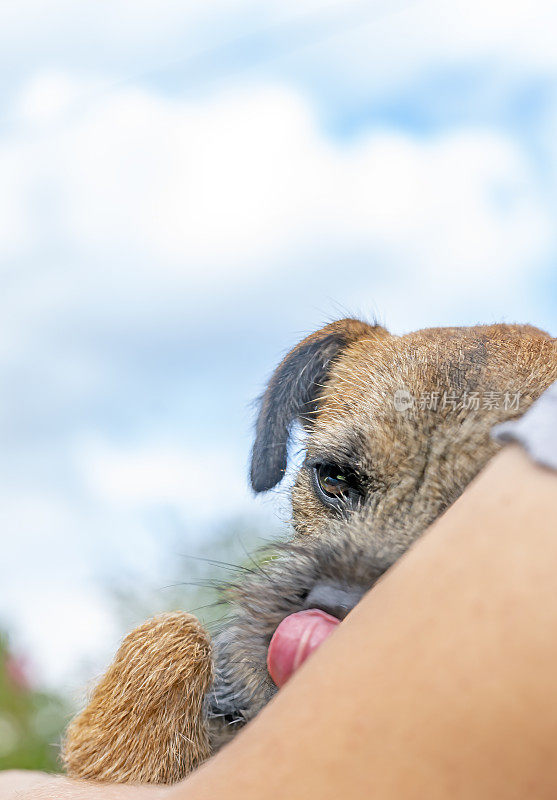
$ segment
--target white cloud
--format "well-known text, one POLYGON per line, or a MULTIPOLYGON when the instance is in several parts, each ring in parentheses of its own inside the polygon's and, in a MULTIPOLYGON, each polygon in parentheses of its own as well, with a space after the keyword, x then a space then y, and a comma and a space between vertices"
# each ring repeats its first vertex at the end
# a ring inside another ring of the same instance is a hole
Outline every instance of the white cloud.
POLYGON ((231 454, 210 448, 202 452, 189 452, 175 445, 158 442, 125 447, 108 442, 90 440, 79 445, 75 452, 76 465, 82 472, 85 486, 100 503, 113 505, 121 509, 148 509, 153 506, 168 505, 193 520, 215 522, 223 511, 225 519, 250 509, 252 502, 247 489, 245 475, 231 454))
POLYGON ((557 8, 551 0, 501 2, 424 0, 416 2, 378 0, 365 4, 356 1, 332 4, 326 0, 271 0, 263 4, 248 0, 177 3, 173 0, 135 3, 119 0, 110 3, 85 0, 77 4, 63 0, 46 4, 38 0, 23 0, 16 4, 3 3, 0 7, 0 50, 2 61, 18 79, 47 62, 59 69, 85 73, 102 72, 107 80, 129 79, 139 84, 143 79, 179 75, 179 85, 194 93, 202 82, 217 76, 226 80, 229 69, 251 66, 250 47, 254 46, 254 64, 263 69, 274 69, 277 58, 297 65, 290 80, 305 82, 320 73, 350 93, 363 85, 375 95, 413 82, 415 78, 455 63, 489 65, 518 75, 554 75, 557 65, 553 33, 557 20, 557 8))
POLYGON ((27 655, 32 678, 41 685, 51 685, 81 703, 83 697, 84 681, 97 677, 109 662, 122 634, 120 627, 115 620, 113 610, 99 591, 82 584, 61 585, 54 579, 44 579, 35 585, 35 591, 11 593, 4 597, 2 610, 4 618, 15 622, 12 640, 15 649, 27 655))
POLYGON ((53 77, 38 76, 19 105, 38 108, 41 124, 28 130, 27 137, 0 141, 0 162, 11 166, 0 188, 0 207, 11 210, 0 237, 5 257, 36 255, 53 243, 72 254, 72 269, 57 283, 56 304, 65 286, 74 305, 76 293, 88 304, 92 295, 169 293, 178 288, 211 293, 216 284, 239 289, 248 277, 251 282, 295 253, 316 247, 340 252, 357 246, 396 265, 397 272, 411 272, 414 268, 434 279, 442 275, 459 281, 462 291, 475 291, 478 281, 516 275, 530 262, 543 258, 554 238, 546 198, 528 158, 517 143, 500 131, 469 126, 425 140, 390 130, 373 130, 350 145, 330 142, 320 131, 306 103, 296 93, 275 87, 237 90, 198 103, 161 98, 140 89, 122 89, 99 97, 85 112, 69 116, 44 129, 42 109, 54 98, 57 111, 65 91, 71 97, 67 78, 60 77, 60 92, 53 77))
POLYGON ((71 107, 86 90, 87 84, 81 86, 66 75, 54 72, 39 73, 26 87, 16 100, 16 104, 13 114, 13 121, 22 124, 38 125, 56 123, 61 115, 71 107))
POLYGON ((557 55, 551 41, 551 31, 547 28, 557 21, 557 10, 552 0, 540 0, 527 4, 514 0, 510 2, 496 0, 486 4, 480 0, 458 0, 448 5, 435 0, 410 4, 403 14, 406 24, 400 32, 407 42, 411 40, 410 55, 415 57, 416 51, 421 53, 424 60, 429 52, 429 60, 465 58, 469 60, 487 57, 494 59, 501 57, 512 63, 554 69, 557 65, 557 55))

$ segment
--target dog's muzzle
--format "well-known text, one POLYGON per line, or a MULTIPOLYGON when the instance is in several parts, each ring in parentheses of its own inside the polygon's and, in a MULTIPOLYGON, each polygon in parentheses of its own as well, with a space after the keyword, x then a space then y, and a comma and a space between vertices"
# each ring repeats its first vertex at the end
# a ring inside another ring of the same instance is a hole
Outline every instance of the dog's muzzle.
POLYGON ((359 586, 349 586, 345 584, 330 582, 319 582, 310 590, 304 603, 304 609, 310 609, 315 608, 323 611, 342 621, 364 595, 366 588, 359 586))

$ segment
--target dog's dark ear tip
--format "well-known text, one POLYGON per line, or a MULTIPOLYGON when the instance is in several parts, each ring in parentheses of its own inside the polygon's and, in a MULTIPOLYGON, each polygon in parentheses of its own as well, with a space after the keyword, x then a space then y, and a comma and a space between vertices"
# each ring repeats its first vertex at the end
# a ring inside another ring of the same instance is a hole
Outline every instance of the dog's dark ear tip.
POLYGON ((286 469, 286 464, 282 467, 276 465, 272 465, 268 463, 262 464, 257 463, 255 457, 252 461, 250 472, 250 481, 252 489, 256 494, 262 493, 268 491, 277 485, 283 479, 286 469))
POLYGON ((251 478, 251 486, 254 493, 257 494, 263 493, 268 491, 276 485, 276 484, 271 481, 262 481, 261 479, 257 479, 251 478))

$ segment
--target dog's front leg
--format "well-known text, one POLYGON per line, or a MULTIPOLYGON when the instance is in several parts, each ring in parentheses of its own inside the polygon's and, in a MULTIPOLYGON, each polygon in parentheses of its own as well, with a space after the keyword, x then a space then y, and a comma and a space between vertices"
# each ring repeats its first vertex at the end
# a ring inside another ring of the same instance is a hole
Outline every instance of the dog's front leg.
POLYGON ((213 678, 213 670, 209 637, 196 618, 183 612, 163 614, 150 620, 131 632, 124 640, 113 662, 94 690, 88 705, 69 725, 63 751, 63 758, 68 774, 73 777, 118 782, 149 783, 173 783, 183 778, 210 755, 209 735, 204 712, 204 700, 213 678))

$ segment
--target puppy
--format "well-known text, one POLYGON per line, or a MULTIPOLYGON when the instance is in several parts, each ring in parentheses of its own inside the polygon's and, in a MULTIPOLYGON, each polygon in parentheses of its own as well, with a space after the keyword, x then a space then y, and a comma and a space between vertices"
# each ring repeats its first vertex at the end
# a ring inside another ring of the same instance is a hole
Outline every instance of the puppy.
POLYGON ((130 635, 84 712, 71 723, 64 748, 68 772, 74 776, 125 781, 170 782, 180 779, 222 745, 261 710, 298 665, 421 534, 458 496, 500 447, 489 437, 492 425, 521 414, 557 377, 557 343, 547 334, 531 326, 504 325, 428 329, 401 336, 391 335, 382 327, 344 318, 307 337, 285 357, 274 373, 261 402, 251 463, 251 482, 255 492, 267 491, 279 483, 287 467, 287 445, 292 424, 298 419, 307 433, 305 459, 292 487, 293 537, 274 558, 229 591, 234 601, 233 618, 213 641, 211 655, 207 638, 193 618, 177 614, 149 625, 147 646, 145 626, 130 635), (165 625, 178 634, 169 646, 165 625), (159 686, 155 675, 165 675, 159 686))

